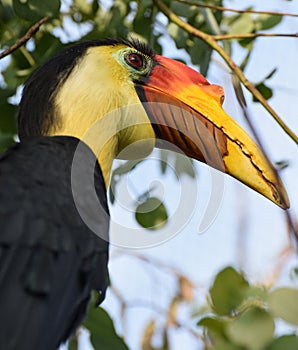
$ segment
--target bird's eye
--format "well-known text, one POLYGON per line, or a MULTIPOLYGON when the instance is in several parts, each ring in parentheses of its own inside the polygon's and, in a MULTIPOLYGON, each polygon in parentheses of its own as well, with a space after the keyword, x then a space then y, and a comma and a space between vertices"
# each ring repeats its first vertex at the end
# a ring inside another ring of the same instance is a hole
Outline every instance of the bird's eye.
POLYGON ((125 56, 125 59, 128 64, 132 67, 138 70, 142 70, 145 66, 144 57, 141 55, 137 53, 129 53, 129 54, 125 56))

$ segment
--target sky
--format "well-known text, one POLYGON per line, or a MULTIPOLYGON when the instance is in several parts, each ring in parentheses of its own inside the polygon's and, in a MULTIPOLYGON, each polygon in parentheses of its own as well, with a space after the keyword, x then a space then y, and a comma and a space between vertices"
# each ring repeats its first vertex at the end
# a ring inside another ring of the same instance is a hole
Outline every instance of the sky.
MULTIPOLYGON (((113 284, 123 295, 125 300, 131 304, 135 302, 142 307, 132 308, 125 320, 127 340, 131 350, 140 350, 139 338, 150 318, 159 318, 161 325, 163 318, 155 309, 154 304, 167 305, 176 288, 175 281, 166 273, 140 261, 132 256, 143 256, 152 261, 157 261, 186 275, 197 286, 196 299, 198 305, 203 302, 205 293, 217 272, 228 265, 242 268, 250 280, 256 283, 270 284, 281 253, 288 243, 284 212, 267 200, 228 176, 216 178, 216 174, 204 165, 194 164, 199 175, 195 182, 186 176, 178 183, 172 170, 165 176, 161 176, 159 168, 159 153, 155 151, 145 162, 121 182, 116 205, 111 207, 112 222, 111 233, 113 238, 113 230, 119 230, 119 224, 124 222, 127 229, 123 228, 123 233, 134 232, 139 229, 129 208, 133 207, 133 201, 139 193, 134 189, 156 187, 154 194, 163 196, 167 207, 175 223, 175 228, 170 225, 161 230, 160 237, 156 237, 156 245, 142 249, 113 246, 111 250, 110 271, 113 284), (206 211, 215 186, 216 193, 220 192, 217 203, 213 207, 211 217, 207 218, 210 225, 202 232, 202 221, 206 220, 206 211)), ((274 89, 274 96, 269 102, 282 118, 297 134, 298 130, 297 116, 298 74, 297 66, 298 40, 293 38, 258 38, 255 48, 246 72, 249 79, 255 83, 261 80, 276 66, 278 71, 267 84, 274 89)), ((286 135, 267 112, 257 104, 252 104, 250 94, 245 92, 249 107, 250 116, 262 139, 272 161, 288 160, 290 166, 281 173, 291 201, 291 212, 298 217, 297 179, 298 171, 297 145, 286 135)), ((208 76, 209 82, 224 86, 225 92, 224 109, 248 131, 248 127, 243 118, 232 89, 228 70, 217 64, 219 58, 215 55, 213 64, 208 76)), ((241 8, 251 5, 260 10, 271 10, 298 13, 298 2, 275 0, 270 2, 225 0, 225 6, 241 8)), ((172 332, 171 350, 184 348, 189 350, 198 349, 197 344, 182 330, 172 332)), ((297 263, 297 259, 292 255, 283 266, 282 273, 277 283, 283 285, 291 283, 297 287, 298 281, 289 281, 289 272, 297 263)), ((282 33, 297 33, 298 18, 285 18, 274 31, 282 33)), ((108 292, 107 298, 103 305, 112 315, 119 316, 119 309, 112 292, 108 292)), ((164 55, 170 57, 184 57, 183 53, 169 44, 169 40, 164 38, 164 55)), ((242 50, 235 50, 233 59, 239 64, 243 55, 242 50)), ((181 322, 189 323, 188 313, 181 309, 181 322)), ((122 326, 117 322, 119 332, 122 326)), ((155 340, 158 344, 158 335, 155 340)))

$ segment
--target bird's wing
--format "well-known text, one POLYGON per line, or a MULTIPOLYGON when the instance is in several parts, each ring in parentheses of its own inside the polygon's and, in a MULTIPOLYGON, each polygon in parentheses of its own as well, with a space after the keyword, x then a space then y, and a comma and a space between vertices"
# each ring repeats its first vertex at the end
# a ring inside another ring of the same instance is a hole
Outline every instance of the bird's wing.
POLYGON ((32 350, 36 349, 55 350, 61 342, 65 341, 83 319, 92 288, 100 291, 99 302, 103 300, 107 286, 108 236, 109 216, 107 207, 105 185, 98 165, 92 152, 84 145, 80 147, 77 160, 81 163, 73 173, 73 162, 78 140, 70 137, 44 137, 18 144, 5 154, 0 160, 0 349, 13 350, 32 350), (92 181, 86 175, 88 168, 94 176, 92 181), (97 235, 89 228, 96 227, 97 235))

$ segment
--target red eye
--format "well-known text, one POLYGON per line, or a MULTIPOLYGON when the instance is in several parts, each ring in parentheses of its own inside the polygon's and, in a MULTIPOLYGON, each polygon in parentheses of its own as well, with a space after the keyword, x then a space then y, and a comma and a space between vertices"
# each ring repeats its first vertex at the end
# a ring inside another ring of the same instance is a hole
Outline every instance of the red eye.
POLYGON ((142 55, 135 53, 131 53, 126 56, 126 60, 129 65, 138 70, 140 70, 144 68, 144 60, 142 55))

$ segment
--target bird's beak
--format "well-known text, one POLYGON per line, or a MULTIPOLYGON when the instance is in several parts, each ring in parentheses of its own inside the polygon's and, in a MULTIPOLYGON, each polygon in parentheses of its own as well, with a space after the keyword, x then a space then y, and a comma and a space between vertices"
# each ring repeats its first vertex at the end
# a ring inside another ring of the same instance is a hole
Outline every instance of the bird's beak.
POLYGON ((157 137, 157 147, 170 149, 172 144, 183 153, 190 157, 206 163, 213 167, 229 174, 268 198, 282 208, 286 209, 290 206, 287 194, 280 179, 259 148, 250 137, 222 108, 224 97, 224 89, 216 85, 211 85, 202 75, 178 61, 155 55, 154 57, 156 62, 149 77, 144 81, 135 85, 140 98, 143 102, 157 137))

